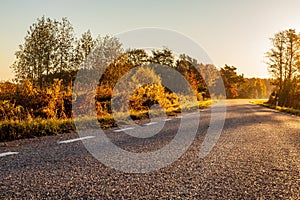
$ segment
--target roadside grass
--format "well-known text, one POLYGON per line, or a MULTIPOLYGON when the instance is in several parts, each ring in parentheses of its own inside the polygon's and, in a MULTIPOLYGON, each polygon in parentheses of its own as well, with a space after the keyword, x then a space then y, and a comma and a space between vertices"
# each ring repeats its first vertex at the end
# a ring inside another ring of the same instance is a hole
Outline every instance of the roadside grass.
POLYGON ((71 132, 75 130, 74 122, 70 119, 66 120, 56 119, 31 119, 33 120, 15 121, 4 121, 0 122, 0 142, 4 141, 17 140, 17 139, 30 138, 39 137, 49 135, 55 135, 63 133, 67 133, 71 132))
POLYGON ((269 104, 267 99, 259 99, 261 100, 256 100, 250 101, 250 103, 263 106, 269 108, 277 110, 281 112, 283 112, 295 115, 300 116, 300 110, 298 109, 291 108, 287 107, 277 106, 269 104))
POLYGON ((76 120, 76 126, 78 126, 81 128, 88 128, 99 127, 99 126, 104 129, 110 128, 119 126, 118 125, 119 124, 123 124, 124 125, 128 124, 128 120, 137 120, 135 121, 149 119, 149 116, 155 117, 159 117, 165 115, 170 117, 171 116, 176 116, 180 114, 182 110, 183 111, 190 112, 188 111, 199 109, 203 109, 211 105, 217 101, 206 100, 208 101, 204 101, 198 102, 198 106, 190 103, 186 103, 186 102, 180 107, 177 106, 171 107, 167 109, 162 112, 161 110, 152 110, 146 111, 148 110, 136 111, 131 111, 129 116, 128 113, 116 113, 113 115, 108 113, 101 116, 98 116, 97 120, 99 123, 95 124, 95 118, 89 117, 84 117, 76 120), (116 117, 118 121, 118 124, 117 124, 115 120, 116 117))
POLYGON ((203 109, 210 106, 215 103, 217 103, 217 102, 215 99, 214 101, 210 100, 205 100, 207 101, 199 101, 199 109, 203 109))
MULTIPOLYGON (((65 133, 76 132, 76 126, 89 127, 100 127, 105 129, 118 126, 112 114, 106 114, 97 118, 98 123, 90 117, 81 118, 74 123, 74 119, 34 119, 19 121, 21 120, 1 121, 0 124, 0 142, 29 138, 39 137, 49 135, 56 135, 65 133)), ((151 109, 150 113, 147 111, 139 111, 131 112, 129 116, 124 113, 117 113, 118 123, 123 123, 125 124, 129 117, 134 120, 148 119, 150 114, 155 117, 157 116, 161 116, 161 111, 152 111, 151 109)), ((210 100, 198 102, 198 105, 186 104, 182 105, 181 107, 175 106, 164 111, 167 116, 175 116, 181 113, 181 109, 187 111, 194 110, 198 108, 202 109, 207 107, 214 103, 210 100)))

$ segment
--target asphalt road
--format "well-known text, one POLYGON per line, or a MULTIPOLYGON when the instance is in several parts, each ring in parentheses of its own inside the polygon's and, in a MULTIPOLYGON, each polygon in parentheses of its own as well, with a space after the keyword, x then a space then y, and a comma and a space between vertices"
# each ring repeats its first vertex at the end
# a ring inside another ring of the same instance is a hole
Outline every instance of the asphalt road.
MULTIPOLYGON (((87 150, 81 141, 77 140, 77 133, 0 143, 0 199, 119 199, 256 199, 300 199, 300 117, 285 114, 255 105, 249 104, 247 100, 232 100, 227 102, 226 122, 218 142, 211 152, 204 158, 199 158, 199 150, 206 134, 210 119, 210 108, 200 112, 200 123, 193 114, 189 115, 188 122, 200 125, 195 139, 188 149, 178 160, 159 170, 147 173, 126 173, 106 166, 92 156, 87 150)), ((145 139, 130 137, 117 129, 107 130, 107 136, 117 145, 125 150, 137 153, 155 151, 170 143, 175 136, 181 119, 175 117, 165 122, 160 133, 150 138, 145 139)), ((144 124, 143 127, 155 128, 160 123, 144 124)), ((84 141, 96 139, 88 136, 84 141)))

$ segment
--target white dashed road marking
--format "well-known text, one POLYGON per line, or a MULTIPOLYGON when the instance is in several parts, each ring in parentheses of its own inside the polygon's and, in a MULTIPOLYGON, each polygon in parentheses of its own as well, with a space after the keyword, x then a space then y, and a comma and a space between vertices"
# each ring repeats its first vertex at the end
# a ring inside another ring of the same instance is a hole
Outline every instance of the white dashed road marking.
POLYGON ((20 152, 6 152, 4 153, 0 153, 0 157, 2 157, 12 155, 18 154, 20 152))
POLYGON ((162 121, 166 122, 167 121, 171 121, 173 119, 165 119, 162 121))
POLYGON ((82 140, 88 139, 95 138, 95 136, 88 136, 84 137, 73 139, 63 141, 57 142, 60 144, 66 143, 70 143, 82 140))
POLYGON ((125 128, 112 131, 114 132, 120 132, 128 130, 134 129, 134 127, 129 127, 125 128))
POLYGON ((158 122, 152 122, 144 124, 146 126, 158 124, 158 122))

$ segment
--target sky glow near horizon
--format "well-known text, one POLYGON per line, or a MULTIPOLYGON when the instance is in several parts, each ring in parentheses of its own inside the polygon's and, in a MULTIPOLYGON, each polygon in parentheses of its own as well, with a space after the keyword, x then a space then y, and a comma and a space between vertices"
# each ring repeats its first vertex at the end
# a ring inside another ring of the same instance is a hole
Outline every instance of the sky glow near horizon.
POLYGON ((2 0, 0 4, 0 80, 9 80, 15 76, 10 68, 15 59, 14 53, 18 50, 18 45, 22 44, 29 26, 44 15, 51 18, 59 20, 63 17, 67 17, 71 22, 78 37, 89 28, 94 36, 115 35, 122 32, 145 27, 154 27, 176 31, 192 39, 205 50, 216 66, 232 65, 238 68, 238 73, 242 73, 247 77, 270 77, 267 68, 265 54, 271 47, 269 38, 279 31, 291 28, 296 29, 297 34, 300 30, 300 1, 294 0, 281 1, 261 0, 246 1, 232 0, 213 0, 209 1, 203 0, 192 0, 188 1, 170 0, 161 1, 131 0, 126 1, 118 0, 105 1, 91 0, 87 1, 71 0, 34 0, 20 1, 14 0, 6 1, 2 0))

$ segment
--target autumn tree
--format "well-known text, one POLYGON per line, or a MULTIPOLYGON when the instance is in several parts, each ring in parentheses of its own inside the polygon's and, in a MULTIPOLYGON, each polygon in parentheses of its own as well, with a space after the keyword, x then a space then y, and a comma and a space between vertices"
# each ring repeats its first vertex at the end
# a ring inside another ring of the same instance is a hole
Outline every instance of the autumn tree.
POLYGON ((80 65, 87 57, 92 51, 96 46, 96 40, 94 39, 93 38, 90 30, 84 32, 81 36, 76 42, 75 47, 73 58, 74 69, 78 69, 80 65))
POLYGON ((170 49, 166 48, 165 48, 161 50, 152 50, 152 54, 151 61, 152 63, 157 64, 173 67, 174 65, 174 57, 173 53, 170 49))
POLYGON ((126 52, 128 56, 128 60, 134 67, 139 66, 145 65, 150 63, 150 58, 147 53, 144 49, 130 49, 126 51, 126 52))
POLYGON ((17 59, 12 66, 13 69, 16 75, 17 80, 20 81, 28 79, 33 83, 43 87, 43 75, 47 75, 53 71, 53 65, 54 59, 56 55, 56 48, 58 44, 57 35, 57 26, 58 22, 49 18, 43 17, 33 24, 30 27, 25 38, 25 43, 19 46, 19 50, 15 54, 17 59))
POLYGON ((72 67, 72 59, 74 52, 74 45, 75 39, 74 32, 73 28, 71 24, 67 19, 68 18, 62 18, 62 20, 58 23, 57 38, 56 37, 57 43, 55 59, 54 67, 55 67, 54 71, 58 73, 62 73, 64 71, 68 71, 73 70, 72 67))
POLYGON ((181 73, 189 83, 197 95, 198 93, 198 99, 202 99, 202 93, 207 93, 207 87, 202 76, 201 76, 198 70, 199 70, 199 64, 198 64, 196 59, 194 59, 187 55, 183 54, 181 54, 180 56, 179 54, 179 59, 176 60, 175 69, 181 73))
POLYGON ((243 75, 237 75, 236 70, 237 68, 233 66, 231 66, 225 65, 225 67, 220 69, 220 73, 222 77, 224 84, 227 98, 234 98, 238 96, 237 89, 238 84, 242 83, 244 81, 243 79, 243 75))
POLYGON ((13 71, 15 72, 17 81, 23 81, 27 79, 31 81, 33 84, 42 88, 47 85, 47 82, 50 82, 49 77, 53 77, 53 74, 61 73, 71 70, 73 65, 72 63, 74 50, 74 43, 75 39, 72 25, 65 17, 60 21, 54 20, 43 16, 30 26, 25 37, 25 43, 19 46, 19 50, 15 53, 16 57, 16 60, 12 66, 13 71))
POLYGON ((294 29, 290 29, 283 32, 285 33, 286 41, 286 63, 285 76, 285 80, 287 80, 289 82, 295 77, 297 70, 300 66, 300 54, 299 49, 300 51, 300 44, 299 35, 297 35, 294 29))
POLYGON ((237 90, 238 94, 238 98, 248 98, 252 99, 263 98, 268 98, 269 96, 272 92, 271 81, 270 79, 252 78, 244 78, 244 82, 238 85, 237 90))
POLYGON ((270 50, 270 51, 266 53, 268 60, 267 64, 269 65, 269 70, 272 75, 276 78, 278 82, 277 84, 279 87, 279 91, 283 90, 282 89, 283 81, 284 77, 283 74, 285 66, 285 36, 284 32, 280 32, 276 34, 275 34, 274 38, 270 38, 271 42, 273 46, 270 50))
POLYGON ((300 55, 300 41, 299 36, 294 29, 288 29, 275 34, 275 36, 270 39, 272 43, 272 48, 266 54, 268 60, 267 64, 270 72, 275 79, 274 83, 277 87, 276 94, 276 99, 278 98, 279 105, 287 106, 291 106, 291 100, 297 98, 297 95, 296 95, 299 82, 300 55))

